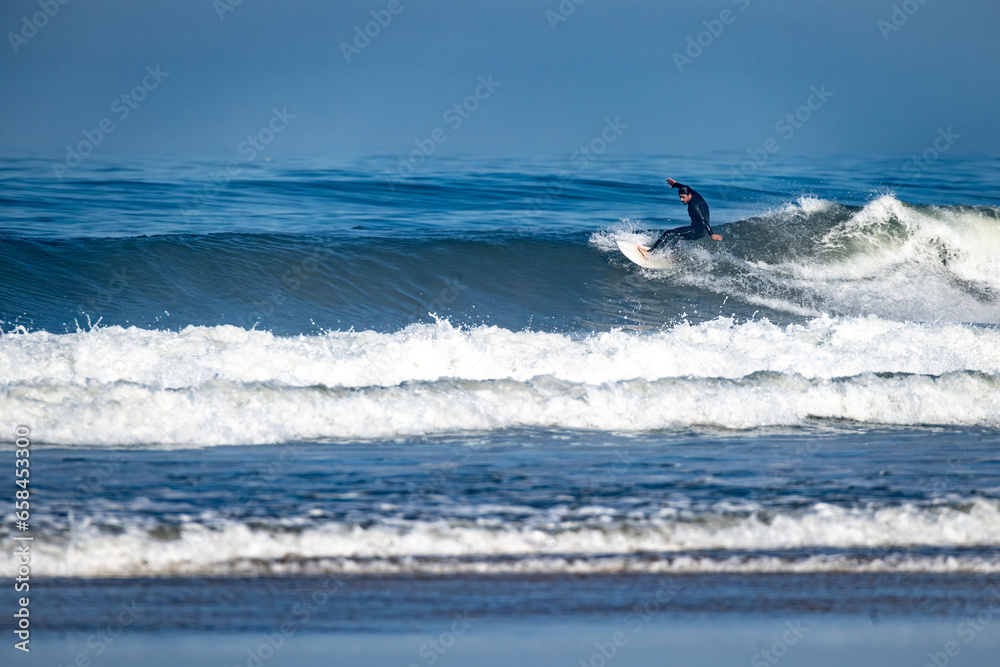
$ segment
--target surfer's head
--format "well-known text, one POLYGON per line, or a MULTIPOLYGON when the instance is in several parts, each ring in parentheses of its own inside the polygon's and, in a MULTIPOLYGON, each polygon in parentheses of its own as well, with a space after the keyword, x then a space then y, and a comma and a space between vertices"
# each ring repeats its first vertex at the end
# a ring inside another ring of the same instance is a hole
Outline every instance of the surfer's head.
POLYGON ((692 197, 692 191, 690 187, 686 186, 681 186, 678 190, 681 201, 686 204, 689 203, 692 197))

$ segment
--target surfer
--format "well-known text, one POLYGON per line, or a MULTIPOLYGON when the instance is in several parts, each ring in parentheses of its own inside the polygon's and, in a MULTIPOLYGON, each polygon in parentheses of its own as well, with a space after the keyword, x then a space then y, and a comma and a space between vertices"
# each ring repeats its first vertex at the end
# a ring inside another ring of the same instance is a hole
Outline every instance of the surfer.
POLYGON ((667 244, 675 245, 681 240, 693 240, 709 236, 714 240, 721 241, 723 236, 713 233, 709 223, 709 208, 707 203, 701 195, 688 186, 679 183, 670 177, 665 180, 672 188, 678 188, 681 202, 687 205, 691 222, 690 226, 676 228, 665 231, 655 243, 647 250, 639 246, 639 252, 648 259, 649 254, 667 244))

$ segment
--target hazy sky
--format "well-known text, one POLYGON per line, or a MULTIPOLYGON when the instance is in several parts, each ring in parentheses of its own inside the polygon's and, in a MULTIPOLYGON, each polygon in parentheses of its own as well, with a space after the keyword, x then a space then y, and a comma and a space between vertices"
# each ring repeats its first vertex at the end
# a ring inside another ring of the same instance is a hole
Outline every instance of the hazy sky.
POLYGON ((703 151, 751 151, 777 145, 786 153, 871 156, 919 153, 937 142, 954 154, 1000 155, 1000 38, 1000 4, 983 0, 713 0, 707 1, 567 0, 3 0, 0 17, 5 39, 0 51, 0 151, 59 158, 87 136, 107 154, 173 152, 223 158, 253 147, 243 143, 250 135, 269 140, 268 150, 328 154, 404 154, 420 143, 442 154, 567 154, 605 132, 617 153, 696 154, 703 151))

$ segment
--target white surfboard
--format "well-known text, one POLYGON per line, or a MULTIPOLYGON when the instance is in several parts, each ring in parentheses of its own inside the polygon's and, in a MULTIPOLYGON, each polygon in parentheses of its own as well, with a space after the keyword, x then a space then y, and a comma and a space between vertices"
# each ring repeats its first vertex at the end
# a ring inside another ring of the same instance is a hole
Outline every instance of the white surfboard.
POLYGON ((652 269, 660 269, 667 268, 673 264, 669 254, 662 254, 658 253, 654 256, 646 257, 639 251, 640 246, 644 250, 648 251, 648 247, 625 241, 617 241, 618 247, 625 256, 634 263, 645 268, 652 269))

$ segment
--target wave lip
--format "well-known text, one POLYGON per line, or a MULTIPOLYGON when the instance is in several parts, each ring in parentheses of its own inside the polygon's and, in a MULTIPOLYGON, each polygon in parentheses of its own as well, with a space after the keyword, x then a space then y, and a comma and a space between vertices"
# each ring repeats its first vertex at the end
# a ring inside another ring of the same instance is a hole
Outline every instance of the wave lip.
POLYGON ((887 194, 846 215, 806 214, 809 219, 828 221, 828 225, 804 229, 814 241, 814 250, 774 264, 776 280, 805 291, 811 301, 825 313, 871 312, 900 319, 946 320, 997 323, 1000 316, 1000 210, 992 208, 913 206, 887 194))

